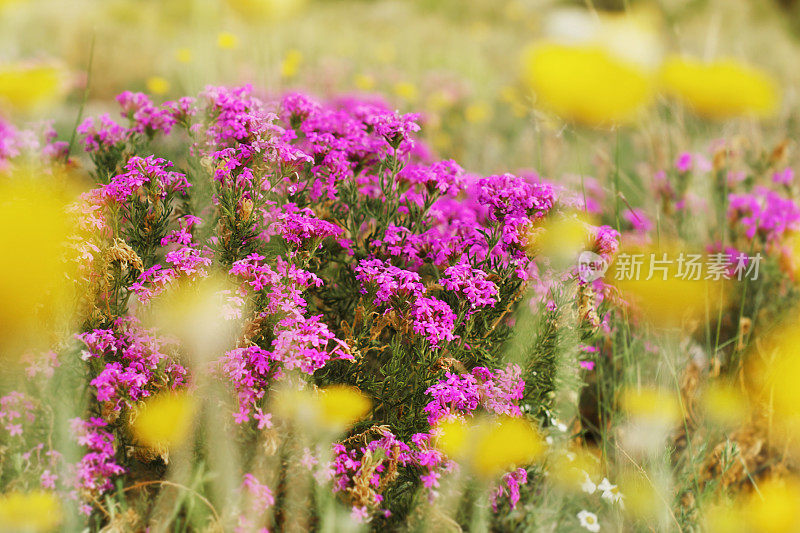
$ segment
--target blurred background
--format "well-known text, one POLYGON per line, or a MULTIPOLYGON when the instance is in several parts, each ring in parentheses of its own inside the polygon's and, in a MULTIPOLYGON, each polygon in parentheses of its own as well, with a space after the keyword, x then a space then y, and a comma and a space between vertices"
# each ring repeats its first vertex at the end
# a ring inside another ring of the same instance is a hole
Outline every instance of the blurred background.
POLYGON ((645 69, 656 71, 667 54, 685 54, 704 59, 731 57, 757 66, 779 79, 784 92, 778 121, 785 125, 796 101, 798 33, 800 29, 800 2, 789 0, 457 0, 358 1, 343 0, 0 0, 0 86, 0 113, 15 123, 54 117, 57 131, 67 133, 86 99, 83 117, 114 108, 113 96, 124 90, 147 91, 157 100, 197 94, 205 85, 250 83, 270 95, 298 87, 322 97, 337 93, 376 93, 400 110, 423 113, 423 134, 440 156, 456 158, 468 170, 482 172, 535 168, 549 176, 576 170, 575 158, 558 147, 562 123, 536 111, 532 93, 524 78, 524 53, 531 44, 543 39, 578 42, 597 39, 645 69))

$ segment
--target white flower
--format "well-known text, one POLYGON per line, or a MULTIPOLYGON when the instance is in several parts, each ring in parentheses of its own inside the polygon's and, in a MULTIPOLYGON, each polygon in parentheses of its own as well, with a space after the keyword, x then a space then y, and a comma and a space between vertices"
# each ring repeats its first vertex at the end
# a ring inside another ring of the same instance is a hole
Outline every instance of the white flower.
POLYGON ((611 484, 607 478, 603 478, 602 482, 596 487, 600 490, 603 491, 602 498, 612 503, 617 503, 624 507, 623 499, 624 497, 616 485, 611 484))
POLYGON ((598 532, 600 530, 600 526, 598 520, 597 515, 593 513, 586 510, 582 510, 577 514, 577 518, 578 518, 582 527, 594 533, 598 532))
POLYGON ((591 479, 587 472, 583 471, 585 478, 584 482, 581 485, 581 490, 589 494, 593 494, 597 490, 597 486, 591 479))

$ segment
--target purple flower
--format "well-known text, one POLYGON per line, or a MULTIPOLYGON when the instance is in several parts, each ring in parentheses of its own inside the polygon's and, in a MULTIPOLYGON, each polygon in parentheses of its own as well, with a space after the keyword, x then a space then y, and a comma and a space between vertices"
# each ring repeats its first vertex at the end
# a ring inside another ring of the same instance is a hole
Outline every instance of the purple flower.
POLYGON ((794 172, 792 168, 787 167, 781 171, 778 171, 773 174, 772 179, 773 183, 779 184, 783 185, 788 186, 792 184, 794 180, 794 172))
POLYGON ((471 373, 459 374, 447 373, 445 379, 432 386, 425 392, 433 398, 424 409, 428 414, 428 423, 433 425, 443 418, 448 418, 454 415, 471 414, 480 407, 490 412, 500 415, 521 416, 521 412, 516 402, 523 397, 525 382, 520 378, 521 370, 518 366, 509 364, 505 369, 493 371, 484 367, 475 367, 471 373))
POLYGON ((631 209, 627 209, 623 214, 623 218, 637 231, 643 233, 649 232, 653 227, 653 223, 643 210, 638 208, 633 208, 631 209))
POLYGON ((427 338, 432 348, 439 348, 442 341, 451 341, 458 337, 453 333, 456 317, 451 308, 444 302, 435 298, 419 297, 412 303, 411 314, 413 321, 413 328, 414 332, 427 338))
POLYGON ((446 289, 463 292, 472 307, 473 311, 480 307, 488 306, 493 307, 498 296, 498 288, 495 283, 487 279, 488 275, 485 271, 472 268, 466 260, 456 265, 448 267, 444 272, 445 276, 439 281, 446 289))
POLYGON ((366 259, 361 261, 354 268, 357 280, 361 282, 361 294, 375 294, 373 302, 376 306, 387 304, 394 306, 400 303, 396 300, 404 301, 415 298, 425 293, 425 289, 421 282, 420 274, 393 266, 387 261, 382 261, 378 259, 366 259))
POLYGON ((684 173, 690 171, 692 168, 693 163, 693 159, 692 155, 688 152, 682 152, 679 156, 676 162, 676 167, 678 171, 684 173))
POLYGON ((168 170, 172 167, 172 163, 163 159, 153 156, 143 157, 133 156, 128 161, 125 167, 127 172, 113 177, 109 183, 103 189, 103 195, 123 205, 132 195, 142 194, 144 196, 151 195, 157 198, 165 198, 167 194, 185 191, 190 186, 184 174, 168 170))
POLYGON ((756 187, 751 194, 729 194, 728 218, 733 226, 740 225, 744 228, 746 237, 751 240, 757 236, 768 245, 777 245, 787 232, 800 230, 800 207, 790 198, 785 198, 775 192, 762 187, 756 187))
POLYGON ((76 132, 84 137, 84 147, 86 152, 92 153, 106 151, 124 144, 129 139, 131 134, 130 130, 119 125, 112 120, 110 116, 106 113, 99 116, 97 125, 94 118, 89 118, 83 121, 77 128, 76 132))

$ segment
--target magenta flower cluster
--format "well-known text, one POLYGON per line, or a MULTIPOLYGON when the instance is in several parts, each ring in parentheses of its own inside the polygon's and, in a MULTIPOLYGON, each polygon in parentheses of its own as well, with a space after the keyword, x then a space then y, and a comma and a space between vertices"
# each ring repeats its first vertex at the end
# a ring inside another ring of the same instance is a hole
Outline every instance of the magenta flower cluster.
POLYGON ((517 403, 523 396, 525 383, 521 378, 521 370, 518 366, 509 364, 505 369, 492 370, 484 367, 476 367, 470 373, 456 374, 448 372, 445 378, 432 386, 425 392, 433 398, 424 409, 428 416, 428 421, 432 426, 442 419, 460 415, 472 414, 479 408, 498 415, 521 416, 522 413, 517 403))
POLYGON ((793 199, 782 197, 779 193, 757 185, 751 194, 730 194, 729 199, 728 216, 731 223, 741 225, 747 238, 752 239, 757 237, 766 244, 775 245, 779 243, 787 232, 800 230, 800 207, 793 199))

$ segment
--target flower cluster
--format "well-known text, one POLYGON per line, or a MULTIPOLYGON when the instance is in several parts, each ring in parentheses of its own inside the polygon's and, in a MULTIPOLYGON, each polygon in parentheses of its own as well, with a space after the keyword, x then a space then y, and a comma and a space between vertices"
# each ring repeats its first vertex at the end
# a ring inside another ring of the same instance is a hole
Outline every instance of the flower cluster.
POLYGON ((23 433, 23 426, 29 424, 33 423, 36 419, 33 402, 22 392, 14 391, 0 398, 0 425, 7 433, 8 437, 20 437, 23 433))
MULTIPOLYGON (((414 459, 411 448, 407 444, 397 439, 389 430, 382 430, 380 437, 370 441, 364 446, 349 449, 343 444, 334 444, 334 458, 332 466, 334 491, 345 493, 356 515, 365 518, 380 508, 384 498, 381 491, 398 476, 398 468, 411 464, 414 459)), ((385 516, 389 516, 389 510, 381 510, 385 516)))
POLYGON ((125 469, 116 462, 115 438, 110 432, 103 428, 107 427, 107 422, 102 419, 94 417, 87 420, 76 418, 71 421, 73 434, 77 437, 78 443, 89 450, 78 463, 76 469, 76 484, 79 491, 84 491, 95 497, 100 495, 112 488, 114 478, 125 473, 125 469))
MULTIPOLYGON (((79 129, 98 184, 75 204, 80 236, 74 250, 91 290, 86 292, 80 355, 93 393, 90 409, 73 429, 87 452, 78 466, 79 492, 88 501, 109 490, 117 475, 154 469, 141 465, 164 457, 133 439, 127 416, 155 394, 183 389, 194 380, 178 357, 180 348, 141 326, 135 316, 152 310, 150 301, 173 285, 220 275, 235 284, 221 294, 224 318, 239 318, 242 324, 232 348, 215 354, 206 370, 233 391, 231 415, 238 440, 281 423, 273 415, 275 386, 306 382, 322 387, 358 384, 359 394, 373 399, 371 429, 335 444, 333 463, 312 456, 307 460, 330 470, 334 490, 352 507, 355 518, 388 520, 396 506, 389 496, 398 480, 435 498, 441 477, 455 466, 437 446, 430 424, 481 409, 493 414, 519 417, 525 386, 520 367, 494 368, 510 326, 506 318, 538 271, 527 245, 528 228, 556 208, 557 191, 534 174, 470 175, 453 160, 437 161, 416 137, 420 116, 398 113, 379 100, 344 98, 322 103, 296 92, 274 102, 262 98, 250 87, 207 87, 199 95, 157 105, 142 93, 125 92, 117 98, 123 119, 118 123, 108 115, 86 120, 79 129), (472 370, 459 374, 443 372, 454 365, 472 370), (398 379, 397 391, 383 385, 398 379), (428 406, 412 401, 429 396, 428 406)), ((246 474, 241 490, 255 503, 240 519, 239 528, 259 527, 252 517, 279 500, 255 475, 246 474)), ((521 469, 505 475, 490 501, 495 507, 506 498, 513 508, 528 474, 521 469)), ((17 131, 0 128, 0 159, 15 157, 22 147, 17 131)), ((600 227, 595 248, 610 256, 616 251, 617 233, 600 227)), ((19 421, 4 409, 2 422, 16 433, 19 421)))
POLYGON ((165 342, 141 327, 134 317, 121 317, 114 321, 114 329, 97 329, 77 335, 86 347, 82 352, 83 360, 100 359, 105 362, 105 367, 89 382, 96 390, 97 401, 107 405, 109 411, 119 411, 126 406, 130 407, 135 402, 150 395, 164 387, 175 388, 186 384, 187 369, 164 353, 165 342))
POLYGON ((433 348, 438 348, 441 342, 454 340, 458 337, 453 333, 457 318, 455 314, 447 303, 436 298, 420 297, 415 300, 412 306, 411 313, 413 320, 413 332, 425 337, 433 348))
POLYGON ((132 195, 151 196, 163 199, 170 193, 183 192, 190 186, 184 174, 168 170, 172 166, 171 162, 152 156, 143 157, 132 156, 125 165, 126 172, 113 177, 110 183, 103 188, 103 194, 109 199, 121 204, 125 203, 132 195))
POLYGON ((274 505, 275 499, 271 490, 267 485, 261 483, 256 476, 250 473, 246 473, 243 477, 241 488, 242 493, 246 495, 247 507, 247 511, 239 515, 237 527, 234 531, 239 532, 246 532, 255 530, 256 526, 256 521, 254 517, 261 516, 265 510, 274 505))
POLYGON ((522 416, 517 403, 523 396, 525 382, 520 378, 521 370, 517 365, 509 365, 504 369, 493 370, 483 367, 476 367, 469 373, 459 374, 447 373, 445 378, 432 386, 426 392, 434 399, 423 408, 428 415, 429 424, 434 425, 441 419, 459 415, 471 414, 480 407, 498 415, 522 416))
POLYGON ((498 288, 495 283, 487 279, 488 275, 485 271, 472 268, 467 262, 463 261, 461 263, 449 267, 444 271, 445 276, 440 280, 442 284, 446 289, 461 292, 467 299, 474 310, 480 307, 495 305, 498 293, 498 288))
POLYGON ((421 278, 418 273, 402 269, 393 265, 387 261, 382 261, 378 259, 364 259, 355 266, 356 278, 361 284, 361 295, 374 294, 373 304, 377 306, 406 301, 412 298, 416 298, 425 293, 425 289, 421 282, 421 278))
POLYGON ((774 245, 779 243, 787 232, 800 229, 800 207, 790 198, 782 197, 779 193, 759 186, 750 194, 730 194, 729 199, 728 215, 732 224, 738 224, 742 226, 746 237, 751 240, 757 237, 767 245, 774 245))

